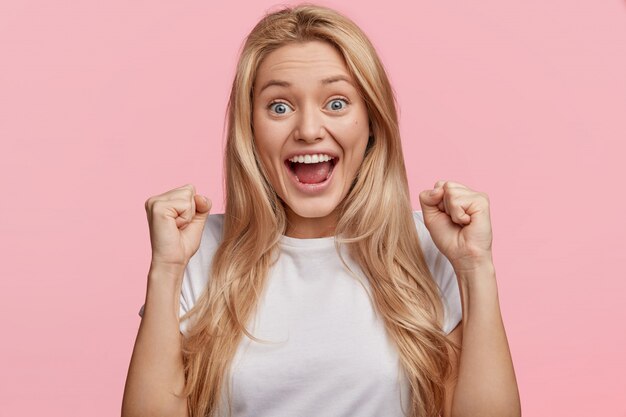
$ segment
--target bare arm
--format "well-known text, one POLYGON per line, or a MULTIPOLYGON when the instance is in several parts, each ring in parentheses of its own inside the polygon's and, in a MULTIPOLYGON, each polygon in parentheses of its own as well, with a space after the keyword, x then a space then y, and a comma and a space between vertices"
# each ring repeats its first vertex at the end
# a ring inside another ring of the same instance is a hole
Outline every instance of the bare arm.
POLYGON ((494 264, 489 263, 470 271, 458 273, 461 291, 463 313, 462 328, 462 348, 458 373, 458 380, 453 394, 450 415, 458 417, 494 416, 521 417, 521 404, 514 369, 498 301, 494 264))
POLYGON ((166 416, 171 417, 187 417, 187 401, 173 395, 181 393, 185 382, 181 348, 182 336, 179 329, 179 299, 184 267, 151 267, 148 276, 146 299, 143 316, 134 347, 127 377, 122 405, 122 417, 166 416))

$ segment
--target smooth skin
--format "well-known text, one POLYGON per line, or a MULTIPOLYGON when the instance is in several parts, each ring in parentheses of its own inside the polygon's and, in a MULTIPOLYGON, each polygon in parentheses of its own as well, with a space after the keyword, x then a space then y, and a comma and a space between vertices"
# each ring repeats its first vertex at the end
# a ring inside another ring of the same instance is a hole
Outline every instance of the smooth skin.
POLYGON ((270 183, 285 204, 288 222, 287 236, 299 238, 314 238, 332 236, 338 220, 336 208, 346 196, 363 160, 370 132, 367 108, 339 52, 328 43, 320 41, 310 41, 303 43, 285 45, 267 55, 259 67, 254 87, 253 114, 254 141, 262 163, 268 173, 270 183), (302 192, 292 183, 284 163, 288 156, 295 152, 317 151, 321 149, 331 151, 339 156, 329 188, 316 195, 308 195, 302 192))
POLYGON ((176 397, 182 390, 185 382, 181 347, 182 337, 179 327, 179 303, 184 270, 192 255, 198 250, 206 220, 210 213, 211 201, 197 194, 192 183, 149 198, 144 204, 150 231, 152 256, 148 277, 145 305, 130 363, 123 396, 121 417, 162 417, 187 417, 187 400, 176 397))
POLYGON ((150 197, 145 203, 145 207, 149 225, 152 253, 151 264, 185 267, 191 257, 199 248, 202 232, 212 204, 210 200, 195 193, 195 187, 191 184, 187 184, 159 195, 150 197))
POLYGON ((425 224, 435 244, 452 265, 455 271, 460 290, 462 306, 462 323, 447 336, 452 340, 461 344, 461 356, 458 364, 451 355, 457 378, 451 378, 446 385, 444 417, 521 417, 521 404, 513 365, 499 305, 495 270, 492 254, 492 231, 489 206, 490 202, 486 193, 475 191, 457 182, 439 180, 432 190, 424 190, 419 195, 425 224))

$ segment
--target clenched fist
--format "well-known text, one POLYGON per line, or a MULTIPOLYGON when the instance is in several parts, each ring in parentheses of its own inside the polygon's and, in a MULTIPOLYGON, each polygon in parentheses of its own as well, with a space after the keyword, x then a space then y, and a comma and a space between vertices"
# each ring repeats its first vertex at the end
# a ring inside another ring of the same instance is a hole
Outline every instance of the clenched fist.
POLYGON ((180 267, 184 268, 190 259, 199 247, 204 226, 212 205, 211 201, 200 195, 196 195, 194 185, 188 184, 183 186, 149 198, 145 203, 145 207, 149 224, 152 254, 152 266, 180 267))

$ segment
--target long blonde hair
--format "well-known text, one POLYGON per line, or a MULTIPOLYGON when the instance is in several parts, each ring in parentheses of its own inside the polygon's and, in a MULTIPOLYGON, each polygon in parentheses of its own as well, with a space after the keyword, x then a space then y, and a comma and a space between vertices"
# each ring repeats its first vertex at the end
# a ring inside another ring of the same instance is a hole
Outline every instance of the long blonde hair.
POLYGON ((226 202, 222 238, 213 259, 207 288, 184 318, 194 316, 194 323, 183 343, 186 382, 182 396, 188 397, 189 417, 214 417, 219 410, 225 384, 230 406, 229 368, 243 334, 258 341, 244 326, 254 313, 270 267, 278 255, 280 235, 286 232, 286 214, 282 201, 272 187, 255 148, 252 123, 253 88, 258 66, 268 53, 286 44, 318 40, 329 42, 340 52, 367 106, 372 133, 363 162, 348 194, 338 207, 339 218, 335 232, 337 249, 344 244, 371 284, 373 305, 382 318, 388 335, 398 348, 402 370, 410 381, 411 417, 436 416, 443 412, 444 384, 451 373, 449 347, 459 348, 448 341, 442 329, 443 307, 438 289, 425 262, 414 221, 399 131, 395 97, 384 68, 372 44, 356 24, 332 9, 305 3, 267 14, 253 29, 246 39, 237 66, 227 110, 227 137, 225 157, 226 202))

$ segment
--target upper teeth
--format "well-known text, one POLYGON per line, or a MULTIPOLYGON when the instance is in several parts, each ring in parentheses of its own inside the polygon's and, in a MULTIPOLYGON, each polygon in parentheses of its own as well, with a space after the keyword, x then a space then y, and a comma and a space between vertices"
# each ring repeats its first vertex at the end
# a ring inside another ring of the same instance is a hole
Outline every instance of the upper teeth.
POLYGON ((312 155, 303 155, 295 156, 289 159, 290 162, 299 163, 316 163, 328 161, 335 158, 331 156, 324 154, 314 154, 312 155))

